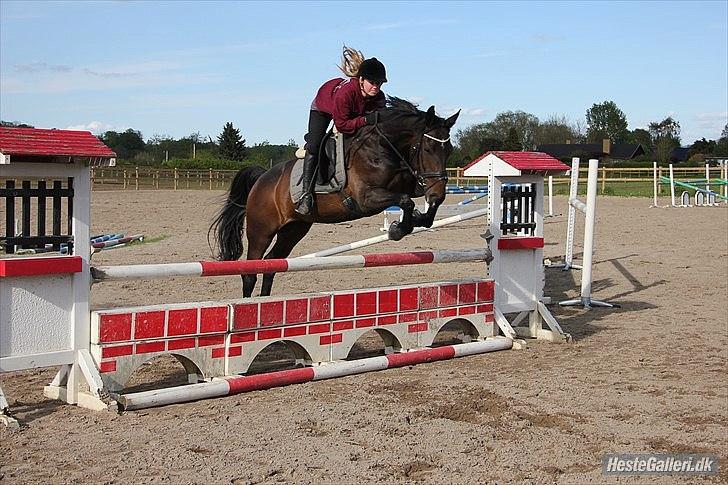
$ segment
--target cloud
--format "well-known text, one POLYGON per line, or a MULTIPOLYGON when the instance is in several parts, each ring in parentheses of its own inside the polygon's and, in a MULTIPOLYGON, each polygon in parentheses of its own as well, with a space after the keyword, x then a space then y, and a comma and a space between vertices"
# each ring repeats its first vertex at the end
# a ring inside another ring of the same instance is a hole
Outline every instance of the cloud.
POLYGON ((109 65, 79 66, 81 67, 51 65, 44 62, 33 62, 22 65, 16 76, 8 76, 1 79, 3 92, 7 94, 38 94, 121 89, 135 87, 197 85, 217 81, 222 75, 202 74, 196 73, 192 75, 187 74, 181 64, 165 61, 149 61, 137 63, 109 65))
POLYGON ((699 113, 694 115, 695 125, 699 128, 702 133, 706 133, 709 139, 713 136, 718 137, 728 122, 728 111, 724 111, 722 112, 717 112, 699 113))
POLYGON ((17 64, 13 66, 16 71, 22 73, 29 73, 52 72, 69 72, 73 70, 72 66, 63 65, 59 65, 49 64, 45 62, 35 61, 29 63, 21 64, 17 64))
POLYGON ((459 120, 465 117, 472 118, 477 118, 485 116, 487 112, 487 110, 483 108, 471 108, 465 107, 461 108, 457 107, 446 106, 442 108, 443 117, 448 117, 454 114, 459 110, 460 110, 459 120))
POLYGON ((90 131, 95 134, 100 134, 107 131, 117 131, 115 127, 109 124, 98 121, 91 121, 90 123, 77 125, 72 125, 65 128, 67 130, 86 131, 90 131))
POLYGON ((456 22, 454 20, 446 19, 433 19, 431 20, 410 21, 388 22, 368 25, 362 29, 368 31, 378 31, 398 29, 404 29, 417 27, 452 24, 456 22))

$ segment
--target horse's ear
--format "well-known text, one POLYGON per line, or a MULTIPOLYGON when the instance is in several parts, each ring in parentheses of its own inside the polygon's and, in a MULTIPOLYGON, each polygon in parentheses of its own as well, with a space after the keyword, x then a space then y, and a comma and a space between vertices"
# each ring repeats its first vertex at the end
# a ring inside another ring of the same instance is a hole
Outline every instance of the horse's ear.
POLYGON ((450 117, 446 119, 444 123, 446 128, 450 129, 455 123, 460 113, 459 109, 455 114, 450 117))
POLYGON ((425 123, 426 121, 426 126, 431 126, 436 118, 435 108, 433 104, 427 111, 426 114, 425 123))

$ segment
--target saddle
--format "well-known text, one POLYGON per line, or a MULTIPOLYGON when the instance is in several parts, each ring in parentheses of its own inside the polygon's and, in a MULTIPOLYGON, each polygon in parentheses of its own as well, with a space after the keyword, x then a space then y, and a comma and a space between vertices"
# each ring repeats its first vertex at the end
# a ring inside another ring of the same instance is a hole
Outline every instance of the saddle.
MULTIPOLYGON (((322 173, 319 167, 315 179, 315 193, 329 194, 338 192, 346 185, 346 173, 347 165, 345 155, 346 151, 344 134, 329 131, 322 142, 319 161, 328 161, 326 173, 322 173)), ((290 193, 293 201, 298 201, 303 191, 302 183, 303 165, 303 159, 306 153, 305 149, 299 148, 296 152, 296 160, 291 172, 290 193)))

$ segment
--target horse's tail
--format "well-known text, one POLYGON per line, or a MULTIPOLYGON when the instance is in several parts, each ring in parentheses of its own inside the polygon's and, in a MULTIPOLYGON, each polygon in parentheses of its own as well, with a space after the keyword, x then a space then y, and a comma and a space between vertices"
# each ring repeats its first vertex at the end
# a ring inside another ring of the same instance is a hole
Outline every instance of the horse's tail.
POLYGON ((220 260, 237 260, 243 255, 243 230, 248 196, 253 186, 258 179, 266 170, 259 166, 251 166, 242 169, 236 174, 231 184, 227 199, 224 205, 217 214, 208 231, 208 244, 210 239, 210 233, 214 234, 215 245, 217 249, 216 258, 220 260))

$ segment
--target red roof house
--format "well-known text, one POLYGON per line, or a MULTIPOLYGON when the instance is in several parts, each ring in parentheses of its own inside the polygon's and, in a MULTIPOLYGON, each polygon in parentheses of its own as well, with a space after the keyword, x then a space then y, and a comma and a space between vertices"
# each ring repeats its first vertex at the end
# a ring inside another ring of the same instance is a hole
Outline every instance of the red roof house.
POLYGON ((80 131, 28 128, 0 127, 0 165, 8 164, 12 161, 68 163, 75 158, 88 158, 93 165, 114 165, 116 154, 95 136, 87 131, 80 131))
POLYGON ((489 168, 492 163, 495 171, 494 175, 501 176, 518 176, 528 173, 539 173, 545 175, 563 172, 571 169, 559 160, 547 154, 540 152, 508 151, 492 151, 485 153, 469 164, 464 169, 463 176, 484 177, 489 175, 489 168))

